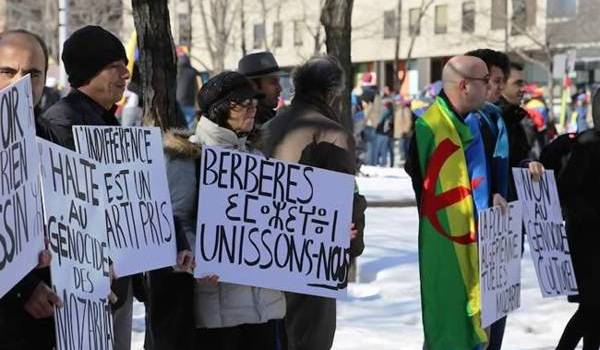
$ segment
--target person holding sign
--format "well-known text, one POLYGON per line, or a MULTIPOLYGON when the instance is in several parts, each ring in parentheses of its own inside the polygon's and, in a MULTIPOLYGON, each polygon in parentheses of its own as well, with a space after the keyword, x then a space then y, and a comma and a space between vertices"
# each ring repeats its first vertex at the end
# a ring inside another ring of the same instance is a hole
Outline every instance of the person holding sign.
MULTIPOLYGON (((0 349, 53 349, 55 342, 53 318, 54 306, 62 306, 62 301, 50 288, 49 274, 50 252, 46 250, 40 253, 40 263, 37 268, 28 274, 4 296, 0 300, 0 328, 5 336, 0 338, 0 349)), ((38 118, 39 108, 45 81, 48 64, 48 51, 44 42, 39 36, 24 30, 13 30, 0 33, 0 90, 29 74, 31 75, 32 93, 37 135, 47 139, 51 138, 43 121, 38 118)))
MULTIPOLYGON (((425 347, 429 350, 445 350, 449 349, 464 350, 481 349, 488 340, 480 321, 481 308, 479 281, 478 252, 476 229, 476 198, 478 187, 484 179, 472 178, 468 167, 474 164, 466 150, 476 139, 465 120, 468 114, 482 107, 485 103, 489 86, 489 72, 484 61, 478 58, 469 56, 456 56, 449 60, 442 72, 443 89, 433 105, 416 121, 415 136, 411 144, 406 169, 412 179, 420 215, 419 236, 419 256, 423 321, 425 337, 425 347)), ((477 156, 485 156, 481 148, 477 156)))
MULTIPOLYGON (((47 110, 42 117, 49 125, 53 137, 51 141, 75 151, 72 125, 120 125, 114 114, 117 108, 116 104, 122 97, 128 80, 130 76, 126 66, 128 61, 124 47, 117 37, 99 26, 86 26, 74 32, 64 43, 62 57, 70 85, 73 89, 70 93, 47 110)), ((132 309, 132 291, 131 282, 132 278, 127 277, 115 280, 112 284, 112 288, 118 299, 117 304, 113 305, 115 312, 114 328, 115 332, 115 350, 130 349, 131 337, 132 309)))
POLYGON ((594 127, 578 135, 572 147, 570 158, 558 178, 558 188, 566 224, 566 231, 579 294, 568 300, 579 302, 579 308, 566 326, 556 350, 574 350, 582 337, 583 339, 583 349, 600 349, 600 334, 597 329, 600 322, 600 269, 598 269, 597 249, 600 245, 600 235, 598 231, 600 224, 600 186, 596 185, 600 174, 600 93, 596 92, 593 99, 593 115, 594 127))
MULTIPOLYGON (((329 56, 310 58, 293 72, 295 94, 290 107, 282 109, 274 119, 267 123, 263 142, 266 154, 278 159, 354 175, 357 167, 353 137, 341 126, 339 114, 333 106, 344 86, 344 73, 336 58, 329 56)), ((336 299, 296 293, 286 293, 287 311, 285 322, 288 349, 292 350, 309 349, 329 349, 332 345, 336 327, 336 299)), ((351 231, 350 258, 358 257, 364 249, 363 235, 366 200, 355 189, 352 220, 355 226, 351 231)))
MULTIPOLYGON (((195 324, 198 329, 196 340, 199 347, 218 350, 241 349, 276 349, 281 342, 279 327, 280 321, 285 315, 285 298, 281 291, 221 282, 217 282, 218 276, 210 276, 196 282, 194 295, 195 324)), ((224 72, 217 75, 204 84, 197 96, 197 100, 201 113, 194 135, 189 140, 200 145, 217 146, 252 153, 260 153, 247 142, 247 136, 253 129, 257 103, 264 95, 255 90, 249 80, 238 72, 224 72)), ((178 203, 174 202, 174 212, 179 210, 178 203)))

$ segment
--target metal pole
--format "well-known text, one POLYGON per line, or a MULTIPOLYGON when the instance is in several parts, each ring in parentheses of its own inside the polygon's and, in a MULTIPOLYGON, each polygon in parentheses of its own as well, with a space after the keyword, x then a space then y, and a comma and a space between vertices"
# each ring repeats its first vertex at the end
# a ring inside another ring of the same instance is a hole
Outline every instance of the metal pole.
POLYGON ((68 86, 67 77, 62 60, 63 45, 67 37, 68 33, 68 22, 69 4, 69 0, 59 0, 59 23, 58 27, 59 31, 59 51, 60 73, 59 80, 61 89, 64 89, 68 86))

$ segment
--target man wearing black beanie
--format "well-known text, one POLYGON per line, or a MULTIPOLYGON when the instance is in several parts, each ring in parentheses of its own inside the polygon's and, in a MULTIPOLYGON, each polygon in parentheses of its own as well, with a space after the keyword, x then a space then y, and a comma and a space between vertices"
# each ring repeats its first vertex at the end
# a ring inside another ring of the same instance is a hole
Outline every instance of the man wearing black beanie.
POLYGON ((116 104, 122 97, 128 80, 130 76, 127 67, 128 60, 123 46, 119 39, 111 33, 98 26, 86 26, 74 32, 65 42, 63 48, 62 58, 69 82, 72 88, 72 92, 58 102, 44 113, 42 117, 50 123, 57 139, 57 143, 74 150, 74 142, 71 128, 75 125, 120 125, 114 114, 116 104))
MULTIPOLYGON (((120 125, 114 114, 117 102, 122 98, 127 82, 130 77, 127 67, 128 61, 124 47, 118 38, 106 30, 98 26, 86 26, 74 32, 64 43, 62 57, 64 65, 72 91, 46 111, 41 117, 48 123, 53 136, 53 142, 73 150, 75 149, 72 131, 72 125, 120 125)), ((112 284, 111 288, 118 298, 117 304, 113 305, 114 315, 114 350, 129 350, 131 341, 132 304, 131 277, 117 278, 112 284)))

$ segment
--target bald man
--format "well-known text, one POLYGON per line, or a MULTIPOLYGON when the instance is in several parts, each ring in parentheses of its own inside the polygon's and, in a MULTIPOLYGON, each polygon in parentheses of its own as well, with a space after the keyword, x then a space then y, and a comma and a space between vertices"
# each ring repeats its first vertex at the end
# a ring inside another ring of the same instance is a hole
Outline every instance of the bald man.
POLYGON ((448 61, 443 70, 443 88, 433 104, 415 123, 415 131, 406 165, 406 169, 412 179, 420 215, 419 236, 419 256, 423 321, 425 336, 425 348, 429 350, 445 350, 450 349, 471 350, 480 348, 488 340, 480 324, 478 253, 475 230, 476 214, 475 197, 487 181, 485 177, 473 177, 485 156, 481 136, 472 132, 465 120, 466 116, 484 105, 489 87, 489 73, 485 63, 479 57, 457 56, 448 61))
MULTIPOLYGON (((40 265, 26 276, 0 300, 0 328, 6 336, 0 337, 0 350, 9 349, 53 349, 55 340, 53 317, 54 305, 61 305, 61 301, 49 286, 49 253, 45 251, 40 254, 40 265)), ((38 108, 42 95, 45 81, 48 62, 47 47, 39 36, 23 30, 16 30, 0 33, 0 90, 29 74, 31 75, 32 92, 36 116, 36 132, 38 136, 51 140, 49 131, 44 122, 37 116, 38 108)))

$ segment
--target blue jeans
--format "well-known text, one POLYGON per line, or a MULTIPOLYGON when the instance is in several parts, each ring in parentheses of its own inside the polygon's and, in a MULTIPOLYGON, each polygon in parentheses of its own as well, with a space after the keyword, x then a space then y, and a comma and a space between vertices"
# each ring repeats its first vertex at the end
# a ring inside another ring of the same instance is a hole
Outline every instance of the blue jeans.
POLYGON ((180 106, 183 113, 184 114, 186 123, 188 128, 190 129, 194 128, 195 122, 195 113, 196 111, 194 106, 180 106))
MULTIPOLYGON (((373 165, 386 166, 387 164, 387 156, 389 152, 393 159, 393 140, 392 138, 386 135, 380 134, 376 134, 376 147, 374 163, 373 165)), ((393 165, 393 160, 391 162, 393 165)))
POLYGON ((369 126, 366 126, 363 131, 364 140, 367 146, 367 150, 366 163, 368 165, 376 165, 377 151, 377 135, 374 128, 369 126))

